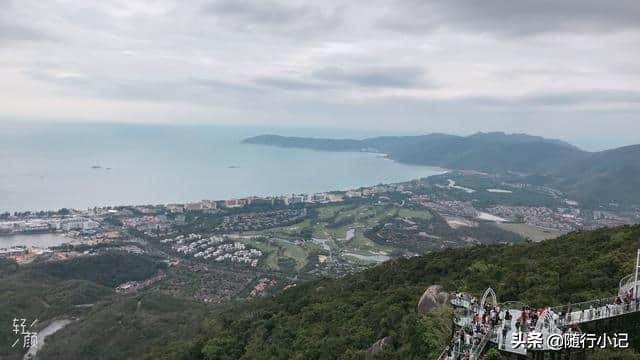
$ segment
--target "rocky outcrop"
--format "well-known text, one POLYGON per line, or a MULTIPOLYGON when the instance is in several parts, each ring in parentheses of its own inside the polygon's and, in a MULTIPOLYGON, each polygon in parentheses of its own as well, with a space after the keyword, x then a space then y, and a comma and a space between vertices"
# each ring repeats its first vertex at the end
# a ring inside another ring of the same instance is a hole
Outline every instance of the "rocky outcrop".
POLYGON ((367 350, 365 358, 368 360, 373 360, 378 353, 380 353, 387 344, 390 343, 391 339, 390 337, 384 337, 376 342, 367 350))
POLYGON ((429 286, 420 299, 418 305, 418 313, 425 313, 431 310, 435 306, 448 303, 450 297, 449 293, 445 291, 443 287, 439 285, 433 285, 429 286))

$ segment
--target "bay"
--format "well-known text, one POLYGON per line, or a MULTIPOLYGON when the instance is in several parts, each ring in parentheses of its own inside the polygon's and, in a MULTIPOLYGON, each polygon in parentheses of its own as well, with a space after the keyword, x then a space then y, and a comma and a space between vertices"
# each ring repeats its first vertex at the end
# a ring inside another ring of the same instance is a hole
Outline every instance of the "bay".
POLYGON ((81 209, 93 206, 180 203, 205 199, 217 200, 250 196, 261 196, 343 190, 382 183, 399 182, 441 173, 443 169, 396 163, 377 154, 357 152, 324 152, 301 149, 288 149, 241 143, 244 138, 266 133, 274 133, 294 136, 351 137, 377 135, 371 134, 329 130, 202 126, 107 124, 16 124, 0 126, 0 211, 55 210, 65 207, 81 209))

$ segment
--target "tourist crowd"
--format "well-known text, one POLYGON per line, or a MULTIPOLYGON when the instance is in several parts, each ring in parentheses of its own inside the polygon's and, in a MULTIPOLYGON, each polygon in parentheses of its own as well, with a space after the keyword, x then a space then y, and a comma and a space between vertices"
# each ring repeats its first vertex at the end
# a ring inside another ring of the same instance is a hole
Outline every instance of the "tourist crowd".
POLYGON ((451 293, 452 302, 464 310, 464 314, 456 313, 454 320, 460 328, 438 360, 476 360, 485 342, 489 340, 488 336, 494 336, 502 350, 506 347, 508 334, 512 331, 523 335, 525 341, 530 332, 536 332, 545 334, 574 332, 579 331, 577 327, 578 323, 611 317, 639 309, 639 299, 635 298, 632 291, 627 291, 624 296, 618 296, 612 299, 593 301, 585 303, 564 306, 553 309, 548 307, 544 308, 535 308, 524 306, 515 310, 503 309, 498 305, 487 304, 481 305, 476 298, 465 293, 451 293))

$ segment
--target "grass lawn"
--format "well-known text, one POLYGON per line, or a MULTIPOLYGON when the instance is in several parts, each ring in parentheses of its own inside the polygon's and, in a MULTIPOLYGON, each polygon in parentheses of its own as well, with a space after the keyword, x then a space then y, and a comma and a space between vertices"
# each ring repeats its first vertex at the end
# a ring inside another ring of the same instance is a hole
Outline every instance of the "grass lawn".
POLYGON ((357 229, 355 237, 348 243, 350 249, 358 253, 362 253, 366 252, 372 254, 383 252, 388 252, 389 249, 374 242, 369 239, 364 235, 362 231, 358 230, 357 229))
POLYGON ((317 209, 318 213, 318 220, 321 221, 327 221, 333 217, 337 213, 342 211, 349 206, 344 205, 331 205, 329 206, 325 206, 317 209))
POLYGON ((296 270, 302 269, 307 263, 308 252, 303 247, 295 245, 288 245, 282 248, 285 250, 283 252, 284 256, 292 258, 296 261, 297 265, 296 266, 296 270))
MULTIPOLYGON (((266 266, 274 270, 281 270, 278 264, 278 259, 289 258, 295 260, 297 270, 302 269, 308 262, 308 255, 315 250, 326 250, 321 246, 308 241, 298 246, 284 240, 302 240, 301 230, 307 227, 312 226, 312 237, 319 239, 329 239, 326 243, 334 252, 346 251, 366 255, 388 254, 392 249, 374 242, 364 236, 365 231, 387 218, 393 216, 401 216, 411 218, 430 219, 431 213, 427 211, 400 209, 390 206, 354 205, 327 205, 317 209, 318 213, 318 219, 312 223, 310 219, 294 225, 253 232, 249 232, 245 234, 261 235, 272 239, 269 243, 252 239, 242 241, 248 245, 251 245, 263 251, 266 256, 263 261, 266 266), (336 228, 329 227, 329 222, 334 219, 349 219, 350 221, 336 228), (345 241, 346 235, 350 229, 355 229, 355 235, 350 241, 345 241)), ((368 261, 351 257, 345 257, 354 263, 369 263, 368 261)))
POLYGON ((402 208, 398 210, 398 216, 410 218, 417 218, 419 219, 428 220, 432 218, 432 214, 427 210, 420 210, 406 209, 402 208))

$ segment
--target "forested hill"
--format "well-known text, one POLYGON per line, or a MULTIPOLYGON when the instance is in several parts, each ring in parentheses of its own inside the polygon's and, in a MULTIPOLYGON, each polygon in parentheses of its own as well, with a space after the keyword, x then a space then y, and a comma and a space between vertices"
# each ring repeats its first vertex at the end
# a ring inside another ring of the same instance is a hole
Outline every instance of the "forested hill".
POLYGON ((394 159, 402 162, 445 167, 455 169, 459 168, 485 170, 510 170, 525 171, 555 167, 559 158, 580 158, 587 157, 589 153, 561 141, 521 134, 487 133, 479 133, 466 137, 442 134, 434 134, 414 136, 394 136, 370 138, 361 140, 284 137, 276 135, 263 135, 246 139, 245 143, 269 145, 275 146, 305 148, 328 151, 371 151, 383 153, 394 159))
MULTIPOLYGON (((324 279, 301 284, 275 297, 253 301, 215 312, 195 326, 196 337, 183 337, 148 355, 148 359, 362 359, 377 340, 387 339, 376 359, 435 359, 449 339, 451 311, 448 306, 440 306, 425 314, 418 313, 417 304, 425 289, 432 284, 441 284, 447 291, 464 290, 479 296, 488 287, 495 289, 500 301, 522 301, 533 306, 558 305, 615 295, 620 278, 633 271, 636 251, 640 246, 640 226, 626 226, 589 232, 575 232, 550 241, 522 245, 480 246, 445 251, 414 258, 389 261, 369 270, 339 279, 324 279)), ((637 329, 638 316, 630 315, 616 324, 618 331, 629 331, 636 352, 640 347, 640 333, 637 329)))
POLYGON ((568 193, 577 200, 598 203, 640 204, 640 145, 631 146, 599 152, 587 152, 565 142, 522 134, 486 133, 478 133, 465 137, 442 134, 433 134, 417 136, 385 137, 368 138, 363 140, 286 137, 275 135, 264 135, 245 139, 245 143, 287 147, 305 148, 328 151, 371 151, 387 154, 390 158, 400 162, 442 167, 450 169, 470 169, 491 172, 502 172, 511 171, 533 175, 542 175, 547 179, 545 185, 553 186, 568 193))

